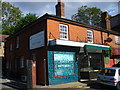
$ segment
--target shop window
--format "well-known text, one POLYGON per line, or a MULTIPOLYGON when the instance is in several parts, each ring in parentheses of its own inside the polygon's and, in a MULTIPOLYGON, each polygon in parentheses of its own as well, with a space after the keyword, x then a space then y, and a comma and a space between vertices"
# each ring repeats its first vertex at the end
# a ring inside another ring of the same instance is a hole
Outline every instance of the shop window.
POLYGON ((19 48, 19 36, 17 36, 16 41, 16 48, 19 48))
POLYGON ((75 73, 74 68, 76 67, 74 67, 75 53, 73 52, 61 52, 55 51, 54 54, 54 73, 55 77, 68 76, 76 74, 75 73))
POLYGON ((20 68, 24 68, 24 57, 23 55, 20 59, 20 68))
POLYGON ((87 30, 87 35, 88 43, 93 43, 93 32, 91 30, 87 30))
POLYGON ((68 26, 63 24, 60 24, 60 39, 64 39, 68 40, 68 26))

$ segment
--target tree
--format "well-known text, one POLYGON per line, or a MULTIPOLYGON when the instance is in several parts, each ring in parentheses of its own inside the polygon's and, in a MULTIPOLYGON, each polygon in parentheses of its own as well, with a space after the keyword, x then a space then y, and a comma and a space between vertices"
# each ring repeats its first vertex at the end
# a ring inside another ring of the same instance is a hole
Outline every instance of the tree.
POLYGON ((82 7, 78 8, 78 12, 76 14, 72 15, 71 19, 72 17, 72 20, 86 24, 92 25, 95 26, 100 26, 101 17, 101 13, 102 13, 101 9, 94 7, 90 8, 86 6, 80 6, 82 7))
POLYGON ((12 5, 8 2, 2 2, 2 28, 3 34, 9 34, 9 35, 13 33, 13 30, 12 32, 8 30, 12 30, 10 29, 12 28, 16 25, 17 21, 20 21, 18 20, 22 17, 22 13, 19 9, 19 8, 12 5))
POLYGON ((11 35, 17 32, 34 21, 38 19, 38 15, 37 17, 36 14, 33 14, 29 13, 25 15, 27 16, 23 17, 22 16, 22 12, 18 9, 20 8, 15 7, 9 3, 7 2, 3 2, 2 5, 3 5, 2 10, 3 14, 2 12, 2 18, 3 16, 2 21, 2 33, 4 34, 11 35))
POLYGON ((35 14, 28 13, 25 17, 23 17, 19 20, 14 28, 15 32, 17 32, 26 26, 38 19, 38 16, 35 14))

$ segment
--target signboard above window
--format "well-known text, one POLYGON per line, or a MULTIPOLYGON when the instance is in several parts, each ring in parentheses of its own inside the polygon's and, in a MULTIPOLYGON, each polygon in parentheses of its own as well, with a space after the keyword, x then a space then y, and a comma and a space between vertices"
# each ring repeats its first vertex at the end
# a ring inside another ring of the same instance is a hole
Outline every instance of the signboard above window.
POLYGON ((39 48, 44 46, 45 44, 44 35, 44 31, 42 31, 38 33, 31 36, 30 37, 30 50, 33 49, 39 48))
POLYGON ((115 37, 115 42, 116 44, 120 44, 120 37, 116 36, 115 37))

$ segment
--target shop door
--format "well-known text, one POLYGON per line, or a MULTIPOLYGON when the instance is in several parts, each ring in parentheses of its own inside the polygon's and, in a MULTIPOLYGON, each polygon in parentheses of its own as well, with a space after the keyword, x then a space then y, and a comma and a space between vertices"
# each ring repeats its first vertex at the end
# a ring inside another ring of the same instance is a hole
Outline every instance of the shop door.
POLYGON ((99 70, 103 67, 102 60, 102 54, 96 53, 95 54, 93 53, 88 55, 90 56, 88 57, 89 59, 88 60, 90 61, 90 65, 91 69, 95 70, 99 70))

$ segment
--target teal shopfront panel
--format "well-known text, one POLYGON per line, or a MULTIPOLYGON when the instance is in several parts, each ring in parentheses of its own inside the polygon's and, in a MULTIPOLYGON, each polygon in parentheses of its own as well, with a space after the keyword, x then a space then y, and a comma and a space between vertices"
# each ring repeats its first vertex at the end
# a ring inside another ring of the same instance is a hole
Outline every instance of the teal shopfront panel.
POLYGON ((75 52, 70 52, 54 51, 48 51, 48 73, 49 83, 50 85, 59 84, 73 82, 77 82, 78 80, 78 65, 76 57, 75 52))

